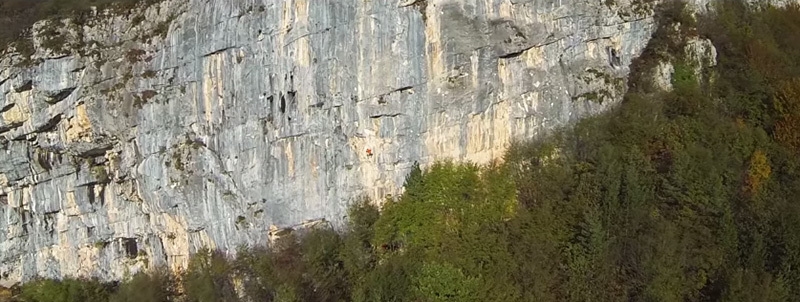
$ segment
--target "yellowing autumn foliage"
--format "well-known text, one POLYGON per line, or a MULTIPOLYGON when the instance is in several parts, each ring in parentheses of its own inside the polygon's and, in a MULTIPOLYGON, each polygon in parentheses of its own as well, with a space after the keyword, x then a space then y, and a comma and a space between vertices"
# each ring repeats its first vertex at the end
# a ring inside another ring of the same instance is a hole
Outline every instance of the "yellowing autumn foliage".
POLYGON ((780 119, 776 123, 774 135, 777 141, 796 152, 800 152, 800 78, 795 78, 788 81, 784 81, 778 84, 774 105, 780 119))
POLYGON ((758 194, 766 181, 769 179, 772 171, 766 154, 761 150, 756 150, 751 157, 746 177, 746 191, 751 194, 758 194))

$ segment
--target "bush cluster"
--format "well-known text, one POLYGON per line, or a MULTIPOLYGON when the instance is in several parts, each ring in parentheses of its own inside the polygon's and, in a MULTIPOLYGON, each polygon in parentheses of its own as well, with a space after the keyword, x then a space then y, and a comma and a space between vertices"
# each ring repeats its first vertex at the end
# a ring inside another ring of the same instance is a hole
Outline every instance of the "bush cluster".
POLYGON ((100 10, 111 9, 115 12, 120 13, 126 12, 140 4, 152 4, 160 0, 0 0, 0 50, 5 49, 13 43, 29 39, 32 25, 38 20, 67 18, 86 19, 93 6, 100 10))

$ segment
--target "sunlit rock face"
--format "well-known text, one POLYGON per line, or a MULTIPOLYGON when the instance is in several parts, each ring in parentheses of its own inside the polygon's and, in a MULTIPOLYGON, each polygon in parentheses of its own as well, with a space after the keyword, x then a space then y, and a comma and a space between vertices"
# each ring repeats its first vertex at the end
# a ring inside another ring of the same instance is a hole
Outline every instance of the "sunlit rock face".
POLYGON ((362 197, 378 201, 401 192, 403 179, 415 162, 425 165, 445 159, 486 163, 499 158, 511 141, 532 138, 613 106, 624 94, 630 62, 643 50, 656 26, 650 1, 516 0, 262 0, 168 0, 121 17, 99 13, 88 21, 36 24, 33 58, 23 57, 10 50, 0 57, 0 203, 0 275, 5 285, 35 277, 90 276, 114 280, 149 266, 167 265, 175 269, 185 266, 189 255, 204 246, 232 252, 239 245, 268 244, 271 226, 286 227, 321 218, 341 227, 349 203, 362 197))

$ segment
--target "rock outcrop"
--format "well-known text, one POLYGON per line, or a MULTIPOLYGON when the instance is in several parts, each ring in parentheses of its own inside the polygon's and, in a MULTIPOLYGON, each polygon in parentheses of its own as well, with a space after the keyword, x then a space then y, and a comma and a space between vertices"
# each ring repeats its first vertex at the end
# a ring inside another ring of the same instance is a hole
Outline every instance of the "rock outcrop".
POLYGON ((7 285, 35 277, 90 276, 114 280, 151 265, 166 265, 176 269, 185 265, 189 255, 204 246, 233 252, 238 245, 268 244, 270 229, 323 218, 340 227, 349 203, 360 198, 379 200, 400 192, 404 177, 416 161, 424 165, 446 159, 484 163, 500 157, 511 141, 544 134, 584 116, 604 111, 622 97, 631 60, 642 52, 656 26, 652 13, 656 2, 637 0, 584 1, 580 0, 278 0, 167 0, 120 17, 99 12, 87 21, 39 22, 34 29, 34 56, 22 57, 11 49, 0 57, 0 227, 0 276, 7 285))

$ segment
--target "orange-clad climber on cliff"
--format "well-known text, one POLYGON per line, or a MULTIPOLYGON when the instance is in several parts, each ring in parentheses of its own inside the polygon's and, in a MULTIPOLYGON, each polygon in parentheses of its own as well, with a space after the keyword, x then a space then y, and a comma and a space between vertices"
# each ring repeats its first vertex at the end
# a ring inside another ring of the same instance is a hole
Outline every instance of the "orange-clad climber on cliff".
POLYGON ((371 156, 373 155, 372 150, 373 149, 367 148, 366 150, 367 156, 371 156))

